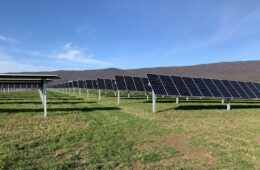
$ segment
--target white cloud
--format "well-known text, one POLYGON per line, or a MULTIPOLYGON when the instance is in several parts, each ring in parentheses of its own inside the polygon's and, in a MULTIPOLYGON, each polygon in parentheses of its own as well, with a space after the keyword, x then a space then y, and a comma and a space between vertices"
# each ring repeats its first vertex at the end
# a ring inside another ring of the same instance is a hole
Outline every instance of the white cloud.
POLYGON ((97 59, 95 59, 93 53, 87 53, 84 49, 76 48, 78 47, 73 47, 71 43, 66 43, 60 51, 55 53, 54 58, 67 62, 70 62, 71 64, 86 65, 94 66, 105 67, 112 66, 112 63, 105 61, 97 59))
POLYGON ((0 71, 1 73, 12 72, 23 72, 40 71, 45 70, 45 68, 40 66, 36 66, 26 63, 22 63, 14 60, 10 57, 5 54, 0 52, 0 61, 1 59, 0 66, 0 71))
POLYGON ((0 34, 0 41, 2 41, 14 43, 16 42, 13 38, 4 36, 5 35, 0 34))

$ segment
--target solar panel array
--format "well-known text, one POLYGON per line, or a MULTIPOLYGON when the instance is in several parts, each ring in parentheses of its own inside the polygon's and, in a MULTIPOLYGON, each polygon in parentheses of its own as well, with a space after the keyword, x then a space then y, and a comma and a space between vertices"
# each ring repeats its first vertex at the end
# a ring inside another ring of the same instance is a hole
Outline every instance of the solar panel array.
POLYGON ((147 74, 150 83, 155 94, 159 95, 178 96, 191 97, 189 96, 198 97, 205 97, 228 98, 260 98, 260 83, 246 82, 237 81, 223 80, 212 79, 200 78, 195 78, 175 76, 165 75, 147 74))
POLYGON ((37 89, 41 87, 41 84, 39 83, 0 83, 0 89, 37 89))
POLYGON ((149 87, 149 82, 147 78, 136 77, 126 76, 120 76, 116 75, 115 78, 116 83, 118 90, 122 90, 135 91, 142 91, 151 92, 152 90, 150 86, 149 87))

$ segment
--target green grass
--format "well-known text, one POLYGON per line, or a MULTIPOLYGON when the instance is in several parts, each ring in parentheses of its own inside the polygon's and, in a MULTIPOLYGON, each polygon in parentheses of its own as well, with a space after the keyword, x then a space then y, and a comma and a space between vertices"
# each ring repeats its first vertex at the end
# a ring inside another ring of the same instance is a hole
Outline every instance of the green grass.
POLYGON ((260 101, 234 101, 233 110, 226 112, 226 106, 215 100, 198 100, 183 101, 178 105, 174 103, 174 98, 158 98, 157 109, 159 113, 151 114, 151 103, 146 101, 145 96, 136 94, 131 98, 122 98, 120 107, 116 105, 116 99, 112 93, 98 101, 96 93, 92 92, 89 98, 84 94, 82 96, 51 91, 48 92, 48 117, 44 118, 40 99, 37 91, 28 91, 6 94, 0 93, 0 169, 260 169, 260 101))

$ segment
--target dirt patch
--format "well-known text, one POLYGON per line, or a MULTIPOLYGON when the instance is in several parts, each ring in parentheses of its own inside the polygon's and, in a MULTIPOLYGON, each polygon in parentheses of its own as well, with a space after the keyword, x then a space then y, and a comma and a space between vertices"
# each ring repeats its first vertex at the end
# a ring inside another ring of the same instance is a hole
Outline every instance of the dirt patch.
POLYGON ((197 159, 201 161, 211 165, 216 163, 216 159, 209 155, 205 153, 202 149, 198 148, 192 148, 194 149, 189 149, 188 151, 188 149, 185 151, 183 151, 185 156, 189 159, 197 159))
POLYGON ((260 143, 260 136, 257 136, 255 140, 256 140, 256 142, 260 143))
POLYGON ((183 148, 188 138, 187 137, 187 136, 179 134, 178 135, 174 135, 168 136, 165 138, 165 142, 166 144, 179 150, 181 150, 182 146, 183 148))
POLYGON ((199 160, 204 163, 207 164, 211 165, 215 164, 217 160, 210 155, 206 154, 201 148, 188 148, 187 149, 186 144, 188 140, 188 138, 186 135, 178 134, 179 135, 175 135, 167 136, 165 139, 165 143, 170 146, 175 148, 180 151, 183 156, 190 160, 194 160, 195 159, 199 160))

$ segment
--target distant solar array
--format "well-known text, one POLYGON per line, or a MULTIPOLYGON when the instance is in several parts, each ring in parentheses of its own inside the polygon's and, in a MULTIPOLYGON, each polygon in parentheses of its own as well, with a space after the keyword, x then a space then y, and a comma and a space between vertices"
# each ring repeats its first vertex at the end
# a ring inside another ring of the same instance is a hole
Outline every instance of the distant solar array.
POLYGON ((191 97, 203 97, 226 98, 260 98, 260 84, 251 82, 232 81, 226 80, 208 79, 204 78, 195 78, 175 76, 166 75, 146 74, 151 84, 153 90, 156 95, 176 96, 191 97))
POLYGON ((149 87, 149 82, 147 78, 136 77, 126 76, 120 76, 116 75, 115 78, 116 83, 118 90, 122 90, 123 91, 127 90, 128 91, 142 91, 151 92, 152 90, 150 86, 149 87))

